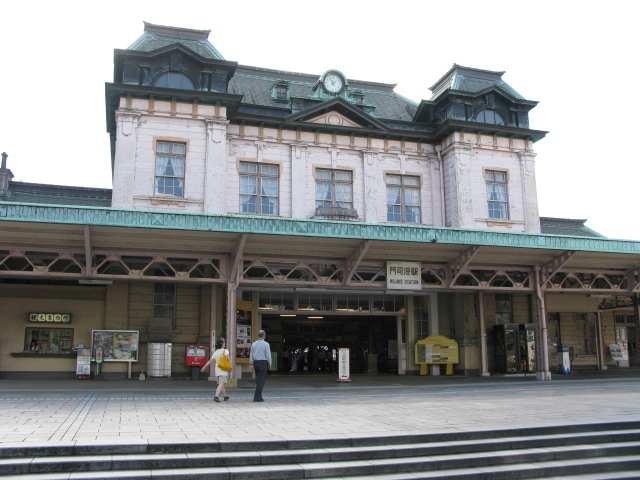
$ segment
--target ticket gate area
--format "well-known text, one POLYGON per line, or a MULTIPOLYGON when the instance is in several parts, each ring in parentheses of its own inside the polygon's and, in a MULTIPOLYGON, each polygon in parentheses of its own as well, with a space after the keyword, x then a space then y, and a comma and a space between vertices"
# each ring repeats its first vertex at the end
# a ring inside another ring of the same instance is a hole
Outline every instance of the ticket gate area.
POLYGON ((325 314, 322 319, 311 319, 304 317, 289 320, 270 315, 263 315, 262 323, 269 328, 268 338, 272 352, 276 352, 278 357, 278 372, 286 374, 336 374, 338 366, 338 348, 349 348, 350 356, 350 369, 352 373, 363 373, 367 371, 369 358, 372 353, 377 355, 377 365, 380 372, 397 371, 397 352, 389 352, 389 341, 395 342, 397 335, 397 317, 334 316, 325 314))

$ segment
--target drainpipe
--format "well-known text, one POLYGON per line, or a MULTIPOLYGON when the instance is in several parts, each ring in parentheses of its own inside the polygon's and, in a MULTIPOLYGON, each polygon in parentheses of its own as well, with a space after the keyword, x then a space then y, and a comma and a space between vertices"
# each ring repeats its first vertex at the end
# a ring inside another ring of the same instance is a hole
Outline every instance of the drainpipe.
POLYGON ((604 348, 604 342, 602 326, 602 315, 601 311, 596 311, 596 325, 597 333, 596 337, 597 341, 596 350, 597 352, 598 370, 607 370, 604 348))
POLYGON ((538 372, 538 380, 550 380, 551 377, 549 369, 548 346, 548 336, 546 318, 546 311, 545 302, 540 283, 540 266, 536 265, 534 268, 535 276, 536 292, 539 308, 539 315, 541 331, 541 340, 540 338, 542 354, 542 372, 538 372))
POLYGON ((480 333, 481 365, 481 376, 490 376, 488 369, 487 347, 487 343, 486 326, 484 309, 485 309, 484 295, 484 291, 480 291, 478 294, 478 303, 480 326, 480 333))
POLYGON ((442 147, 440 145, 436 145, 435 148, 440 166, 440 177, 441 182, 440 186, 441 206, 441 216, 442 226, 446 228, 446 215, 445 204, 444 181, 445 177, 444 172, 444 165, 443 160, 441 155, 441 151, 442 147))

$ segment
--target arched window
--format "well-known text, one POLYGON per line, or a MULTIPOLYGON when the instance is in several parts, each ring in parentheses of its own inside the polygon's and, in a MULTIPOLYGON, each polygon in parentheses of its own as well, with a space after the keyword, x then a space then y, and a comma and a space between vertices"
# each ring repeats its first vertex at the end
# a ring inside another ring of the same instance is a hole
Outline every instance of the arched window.
POLYGON ((493 110, 486 109, 480 111, 476 117, 476 121, 478 122, 497 125, 504 125, 506 124, 503 118, 500 114, 493 110))
POLYGON ((159 87, 168 88, 191 90, 195 89, 193 82, 185 75, 179 72, 168 72, 161 75, 155 82, 155 86, 159 87))

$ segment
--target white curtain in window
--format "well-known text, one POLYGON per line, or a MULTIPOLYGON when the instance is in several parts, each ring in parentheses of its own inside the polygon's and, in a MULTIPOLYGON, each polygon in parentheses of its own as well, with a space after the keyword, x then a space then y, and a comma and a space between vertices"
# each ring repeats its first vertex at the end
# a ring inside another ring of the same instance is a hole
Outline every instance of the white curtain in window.
POLYGON ((278 183, 276 178, 262 178, 261 184, 262 190, 262 195, 270 197, 278 197, 278 183))
POLYGON ((156 163, 156 175, 161 176, 184 177, 184 159, 179 157, 158 156, 156 163))
POLYGON ((487 183, 487 194, 488 200, 493 201, 498 201, 507 202, 507 186, 504 184, 487 183))
POLYGON ((387 186, 387 204, 390 205, 400 205, 401 203, 401 191, 400 187, 397 187, 387 186))
POLYGON ((336 184, 336 196, 337 206, 341 208, 351 208, 352 203, 352 197, 351 184, 336 184))
POLYGON ((412 206, 416 206, 420 205, 419 191, 415 189, 405 189, 405 201, 406 205, 412 206))
POLYGON ((316 200, 326 200, 331 201, 331 184, 328 182, 316 182, 316 200))

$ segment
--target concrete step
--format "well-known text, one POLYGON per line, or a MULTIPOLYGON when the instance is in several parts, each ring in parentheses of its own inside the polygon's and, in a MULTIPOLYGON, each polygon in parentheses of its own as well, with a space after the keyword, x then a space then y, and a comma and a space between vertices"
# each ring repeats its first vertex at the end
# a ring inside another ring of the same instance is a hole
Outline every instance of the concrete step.
MULTIPOLYGON (((302 465, 245 467, 229 467, 120 471, 101 471, 70 473, 54 473, 19 475, 5 477, 17 480, 113 480, 117 479, 138 480, 297 480, 312 478, 330 480, 357 480, 365 478, 369 480, 399 480, 418 479, 441 480, 487 480, 542 479, 559 478, 587 480, 622 479, 639 479, 640 456, 628 457, 624 456, 597 460, 585 461, 581 459, 535 463, 520 465, 496 465, 478 468, 464 468, 423 472, 419 471, 381 474, 375 472, 356 475, 324 476, 328 469, 324 465, 320 470, 302 465)), ((353 462, 351 466, 355 467, 360 462, 353 462)))
POLYGON ((582 426, 567 428, 564 434, 556 426, 546 430, 529 429, 530 436, 523 436, 521 431, 473 432, 467 440, 460 440, 460 433, 410 437, 422 440, 429 438, 429 442, 409 443, 407 436, 339 440, 323 442, 329 448, 308 448, 318 446, 318 441, 294 441, 217 443, 207 444, 63 445, 55 447, 17 449, 8 446, 2 448, 4 454, 0 461, 0 478, 28 479, 139 478, 195 479, 200 478, 248 479, 349 478, 375 478, 390 475, 389 479, 408 478, 547 478, 551 475, 575 475, 640 470, 640 432, 635 422, 628 424, 628 430, 617 424, 613 430, 605 430, 602 424, 594 425, 591 432, 582 426), (14 458, 7 458, 8 451, 18 453, 14 458), (248 450, 249 446, 265 448, 248 450), (31 456, 24 455, 25 450, 31 452, 31 456), (223 445, 226 451, 218 451, 223 445))
MULTIPOLYGON (((354 448, 286 450, 276 451, 146 454, 38 457, 22 457, 11 459, 0 459, 0 475, 54 472, 77 472, 91 470, 121 470, 208 467, 221 467, 296 464, 329 464, 358 461, 373 462, 379 461, 393 465, 399 460, 405 463, 420 461, 424 463, 424 469, 434 469, 429 465, 437 459, 438 468, 448 468, 452 465, 490 463, 499 457, 505 462, 515 463, 594 456, 628 455, 640 452, 640 440, 633 442, 595 442, 593 437, 584 437, 587 443, 576 445, 556 445, 558 438, 552 438, 547 446, 541 438, 534 441, 538 446, 526 449, 519 438, 517 444, 501 442, 502 450, 495 449, 497 442, 489 443, 485 449, 477 440, 471 444, 456 442, 435 445, 423 444, 412 446, 383 446, 354 448)), ((635 437, 640 438, 640 433, 635 437)))

